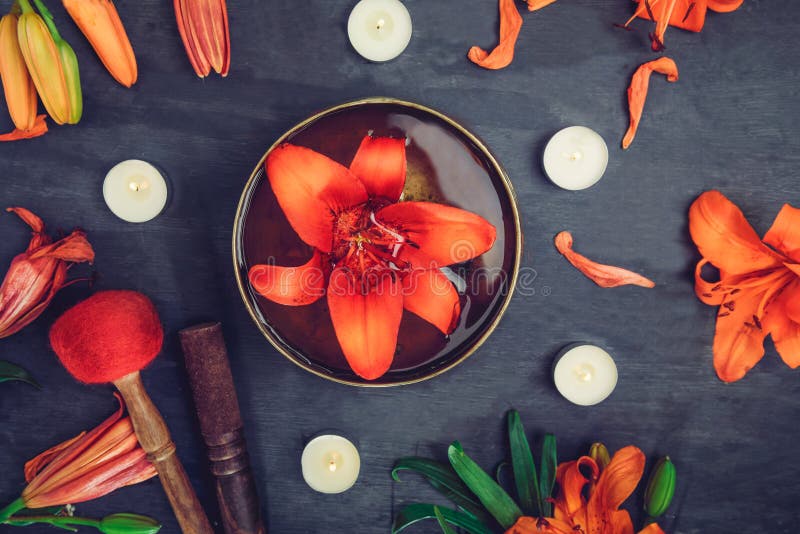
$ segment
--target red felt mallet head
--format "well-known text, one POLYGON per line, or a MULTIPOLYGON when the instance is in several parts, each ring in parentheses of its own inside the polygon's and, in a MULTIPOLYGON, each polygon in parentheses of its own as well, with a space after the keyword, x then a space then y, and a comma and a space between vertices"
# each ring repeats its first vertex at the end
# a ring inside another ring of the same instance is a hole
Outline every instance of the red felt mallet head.
POLYGON ((163 330, 157 311, 148 297, 138 292, 125 290, 114 290, 100 292, 69 309, 55 322, 50 332, 50 343, 65 368, 78 380, 85 383, 106 383, 115 381, 133 372, 141 370, 153 360, 161 350, 163 339, 163 330))

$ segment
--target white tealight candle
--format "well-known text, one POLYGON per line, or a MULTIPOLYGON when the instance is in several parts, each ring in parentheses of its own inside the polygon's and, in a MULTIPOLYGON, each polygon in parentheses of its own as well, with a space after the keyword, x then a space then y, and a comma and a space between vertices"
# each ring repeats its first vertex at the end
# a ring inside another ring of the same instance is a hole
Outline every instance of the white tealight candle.
POLYGON ((552 137, 546 146, 543 157, 543 166, 548 177, 555 185, 568 190, 581 190, 590 187, 599 181, 605 172, 608 161, 608 148, 603 138, 596 132, 586 127, 580 126, 573 126, 561 130, 552 137))
POLYGON ((137 223, 149 221, 161 213, 167 203, 168 191, 166 181, 159 171, 152 165, 142 160, 126 160, 113 167, 106 176, 103 186, 103 193, 105 201, 111 211, 118 217, 126 221, 137 223))
POLYGON ((358 451, 351 441, 341 436, 335 435, 321 435, 313 439, 306 445, 301 458, 302 474, 307 484, 313 489, 322 493, 334 494, 343 492, 351 488, 357 480, 360 469, 360 459, 358 451))
POLYGON ((348 36, 353 47, 363 57, 374 62, 383 62, 388 61, 398 56, 405 50, 410 40, 412 32, 412 23, 408 10, 399 0, 361 0, 351 12, 348 22, 348 36))
POLYGON ((553 373, 553 378, 557 389, 566 399, 575 404, 585 406, 595 405, 603 401, 612 393, 616 386, 618 377, 617 368, 613 359, 604 349, 593 345, 582 344, 569 347, 557 358, 553 373))

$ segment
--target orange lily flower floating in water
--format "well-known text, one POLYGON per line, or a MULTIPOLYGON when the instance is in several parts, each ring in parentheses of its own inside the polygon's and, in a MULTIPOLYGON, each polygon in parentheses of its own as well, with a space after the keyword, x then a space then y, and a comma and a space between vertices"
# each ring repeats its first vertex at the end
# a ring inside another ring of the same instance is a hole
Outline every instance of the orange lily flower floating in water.
POLYGON ((452 284, 438 268, 472 259, 492 248, 496 234, 494 226, 480 216, 457 208, 430 202, 399 202, 406 179, 405 139, 366 136, 348 168, 311 149, 285 143, 272 151, 266 161, 266 172, 278 202, 292 227, 303 241, 315 249, 312 258, 303 266, 254 265, 249 272, 249 282, 258 293, 275 302, 286 305, 307 305, 326 295, 337 339, 352 371, 369 381, 380 377, 389 369, 394 357, 399 327, 404 308, 430 323, 446 335, 453 331, 460 317, 459 296, 452 284))
POLYGON ((703 257, 697 265, 695 275, 695 290, 699 299, 708 305, 719 306, 713 350, 714 366, 720 379, 729 383, 740 379, 764 356, 763 340, 767 335, 771 335, 776 348, 786 364, 793 368, 800 366, 800 210, 785 204, 762 241, 747 221, 739 208, 718 191, 708 191, 699 196, 689 210, 689 227, 692 238, 703 257), (708 281, 702 277, 702 269, 707 263, 719 268, 719 281, 708 281))
MULTIPOLYGON (((636 488, 643 474, 645 463, 645 457, 641 450, 631 445, 618 451, 603 470, 590 456, 583 456, 577 460, 563 463, 558 466, 556 477, 560 490, 555 500, 555 519, 523 517, 505 534, 535 534, 547 532, 557 534, 603 534, 634 533, 634 528, 629 512, 618 509, 636 488), (594 482, 594 488, 587 499, 584 495, 584 487, 594 482)), ((663 530, 654 522, 638 532, 641 534, 663 534, 663 530)))
POLYGON ((633 16, 623 25, 626 29, 636 17, 654 21, 656 24, 655 31, 650 34, 652 50, 657 51, 664 50, 664 36, 668 26, 672 26, 694 32, 700 32, 704 26, 707 10, 725 13, 734 11, 741 6, 744 0, 638 0, 638 6, 633 16))
POLYGON ((119 409, 99 426, 89 432, 83 432, 77 436, 47 450, 25 464, 25 477, 28 484, 20 497, 0 511, 0 523, 23 508, 35 509, 83 502, 101 497, 119 488, 144 481, 156 475, 156 470, 148 460, 135 435, 130 417, 123 417, 124 406, 120 397, 114 394, 120 404, 119 409))

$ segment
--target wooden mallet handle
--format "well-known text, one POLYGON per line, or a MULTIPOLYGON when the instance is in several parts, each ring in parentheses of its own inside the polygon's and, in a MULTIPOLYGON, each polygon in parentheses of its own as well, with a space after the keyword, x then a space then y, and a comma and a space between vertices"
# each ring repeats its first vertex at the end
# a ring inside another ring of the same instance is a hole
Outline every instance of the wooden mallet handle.
POLYGON ((188 534, 214 534, 212 527, 192 487, 183 467, 175 453, 176 449, 162 416, 148 395, 142 383, 139 372, 133 372, 113 382, 124 398, 137 437, 149 460, 154 464, 164 489, 183 533, 188 534))

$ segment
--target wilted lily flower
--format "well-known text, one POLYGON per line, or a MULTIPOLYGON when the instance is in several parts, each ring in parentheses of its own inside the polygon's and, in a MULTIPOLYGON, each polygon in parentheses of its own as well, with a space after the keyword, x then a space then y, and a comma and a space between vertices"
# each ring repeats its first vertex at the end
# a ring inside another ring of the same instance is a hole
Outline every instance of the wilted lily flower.
POLYGON ((29 210, 18 207, 13 207, 6 210, 16 213, 33 231, 33 236, 26 251, 14 258, 0 288, 0 338, 12 335, 36 319, 47 307, 58 290, 70 283, 66 281, 68 267, 73 263, 93 262, 94 252, 83 231, 77 230, 53 244, 50 237, 44 233, 45 229, 43 221, 29 210))
POLYGON ((25 477, 28 485, 19 498, 0 511, 0 524, 16 512, 25 508, 35 509, 83 502, 103 496, 119 488, 144 481, 156 475, 156 470, 148 460, 135 435, 130 417, 123 417, 124 406, 120 397, 115 395, 120 403, 119 409, 99 426, 89 432, 83 432, 77 436, 47 450, 25 464, 25 477))

